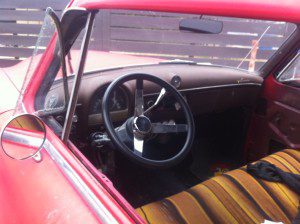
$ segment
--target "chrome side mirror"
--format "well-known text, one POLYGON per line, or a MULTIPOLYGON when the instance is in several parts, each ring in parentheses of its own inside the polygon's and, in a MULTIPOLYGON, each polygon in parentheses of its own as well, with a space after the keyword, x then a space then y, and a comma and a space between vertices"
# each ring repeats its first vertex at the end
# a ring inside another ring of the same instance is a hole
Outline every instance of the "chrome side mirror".
POLYGON ((8 122, 2 131, 1 136, 1 146, 5 154, 11 158, 19 160, 23 160, 37 156, 42 148, 46 138, 46 129, 44 124, 42 120, 34 115, 30 114, 23 114, 14 117, 8 122))

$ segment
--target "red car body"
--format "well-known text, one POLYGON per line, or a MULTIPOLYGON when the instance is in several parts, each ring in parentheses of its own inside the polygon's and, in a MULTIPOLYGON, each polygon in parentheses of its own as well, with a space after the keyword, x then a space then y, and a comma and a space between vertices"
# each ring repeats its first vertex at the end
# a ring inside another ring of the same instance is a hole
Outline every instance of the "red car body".
MULTIPOLYGON (((47 143, 52 150, 53 155, 48 151, 42 150, 43 161, 38 163, 33 160, 19 161, 10 159, 0 150, 1 161, 0 166, 0 198, 1 204, 0 223, 112 223, 116 222, 123 223, 140 223, 144 222, 135 211, 117 191, 109 180, 90 163, 71 142, 66 146, 47 126, 47 143)), ((82 7, 88 9, 123 9, 146 10, 203 14, 283 21, 300 23, 300 5, 298 1, 263 1, 253 0, 243 1, 221 0, 164 0, 156 1, 142 0, 138 1, 132 0, 74 0, 66 7, 82 7)), ((23 105, 27 113, 33 113, 35 96, 51 60, 51 53, 54 45, 53 42, 45 52, 31 80, 28 84, 26 93, 23 98, 23 105)), ((1 89, 5 89, 7 97, 0 102, 0 123, 1 129, 11 116, 19 94, 15 88, 0 71, 1 89)), ((266 97, 271 98, 284 93, 291 90, 282 87, 270 76, 264 93, 266 97)), ((6 70, 19 89, 23 81, 22 72, 27 65, 25 61, 6 70)), ((136 58, 129 56, 124 64, 136 62, 136 58)), ((86 64, 92 68, 93 64, 86 64)), ((153 59, 146 59, 142 62, 153 59)), ((108 60, 108 65, 112 65, 108 60)))

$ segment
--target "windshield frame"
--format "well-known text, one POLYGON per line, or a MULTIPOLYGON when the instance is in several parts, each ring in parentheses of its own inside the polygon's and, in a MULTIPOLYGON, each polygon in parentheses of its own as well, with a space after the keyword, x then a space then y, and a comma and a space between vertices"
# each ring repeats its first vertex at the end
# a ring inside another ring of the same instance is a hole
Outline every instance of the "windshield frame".
MULTIPOLYGON (((50 89, 54 81, 61 66, 61 52, 59 52, 59 42, 61 41, 65 48, 63 54, 67 55, 72 45, 81 31, 84 28, 87 21, 88 15, 90 12, 82 8, 69 8, 65 10, 60 21, 61 32, 62 40, 56 40, 55 47, 53 54, 54 56, 51 61, 50 65, 45 73, 42 83, 35 96, 34 106, 35 112, 37 116, 43 117, 51 115, 57 115, 63 113, 67 111, 67 107, 70 101, 70 97, 65 103, 63 107, 54 108, 50 110, 48 110, 43 107, 45 102, 46 94, 50 89), (78 25, 76 18, 82 19, 83 26, 78 25), (72 23, 76 23, 78 26, 72 26, 72 23), (71 34, 69 37, 70 30, 72 30, 71 34), (67 40, 66 35, 68 38, 67 40)), ((47 47, 51 49, 51 46, 47 47)))
POLYGON ((62 141, 66 143, 68 142, 70 133, 71 131, 73 121, 73 117, 75 113, 76 106, 78 98, 80 85, 82 79, 85 63, 87 57, 87 53, 94 22, 95 16, 95 14, 99 11, 91 11, 88 15, 85 27, 86 27, 84 35, 84 38, 81 45, 80 60, 75 77, 73 88, 71 94, 70 100, 68 103, 68 108, 67 110, 61 137, 62 141))

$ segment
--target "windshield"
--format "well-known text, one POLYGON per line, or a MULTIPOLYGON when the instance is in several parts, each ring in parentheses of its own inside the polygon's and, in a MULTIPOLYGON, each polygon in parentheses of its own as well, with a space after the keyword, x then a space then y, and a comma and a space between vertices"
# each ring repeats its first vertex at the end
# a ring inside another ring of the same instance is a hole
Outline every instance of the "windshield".
MULTIPOLYGON (((28 83, 32 80, 33 74, 37 73, 41 70, 37 67, 41 64, 43 58, 47 55, 54 55, 52 57, 45 59, 46 63, 50 63, 43 81, 36 96, 35 104, 35 108, 40 117, 49 113, 52 114, 55 111, 60 114, 63 110, 66 110, 67 100, 69 96, 65 97, 72 86, 68 86, 67 79, 65 81, 65 85, 56 87, 58 90, 52 94, 48 94, 55 80, 62 82, 64 76, 62 71, 63 71, 61 63, 63 63, 61 57, 60 43, 63 43, 65 51, 74 51, 79 50, 84 32, 83 28, 85 24, 87 15, 85 10, 66 10, 61 23, 55 13, 51 8, 47 8, 44 20, 31 58, 27 59, 28 63, 28 67, 26 71, 26 75, 23 84, 18 101, 15 112, 23 112, 22 101, 25 92, 27 91, 28 83), (64 40, 60 40, 59 32, 66 38, 64 40), (50 51, 44 54, 45 50, 50 51), (77 26, 74 28, 74 23, 77 26)), ((73 74, 73 65, 70 62, 66 68, 67 76, 73 74)), ((66 61, 73 62, 69 53, 65 57, 66 61)), ((79 57, 76 61, 79 63, 79 57)))
POLYGON ((95 22, 92 39, 88 51, 96 51, 88 55, 93 60, 87 60, 86 70, 100 69, 104 67, 116 67, 124 65, 148 63, 156 63, 160 61, 179 60, 190 61, 210 65, 216 65, 227 66, 252 71, 258 71, 262 66, 278 49, 283 44, 293 31, 296 25, 284 22, 213 16, 145 11, 121 10, 101 10, 96 17, 95 22), (199 25, 208 24, 208 30, 182 29, 181 25, 188 19, 194 19, 199 25), (207 23, 210 21, 221 22, 222 27, 219 33, 208 33, 213 28, 220 28, 213 23, 207 23), (97 57, 97 63, 93 59, 97 57))
POLYGON ((28 68, 27 68, 25 77, 23 84, 17 104, 15 112, 23 112, 22 101, 23 96, 26 91, 27 86, 31 79, 33 75, 36 71, 39 64, 42 58, 45 51, 51 40, 56 41, 56 35, 54 35, 56 31, 55 25, 53 21, 50 16, 46 14, 44 19, 43 24, 39 33, 36 44, 34 48, 33 54, 29 60, 28 68))

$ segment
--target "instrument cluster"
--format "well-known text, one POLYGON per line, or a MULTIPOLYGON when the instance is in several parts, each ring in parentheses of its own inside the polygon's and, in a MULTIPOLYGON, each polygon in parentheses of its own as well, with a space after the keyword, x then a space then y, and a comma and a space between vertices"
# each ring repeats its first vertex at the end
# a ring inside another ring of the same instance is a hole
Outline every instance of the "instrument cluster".
MULTIPOLYGON (((126 91, 122 88, 118 88, 113 92, 112 92, 109 104, 110 104, 110 108, 109 108, 111 112, 120 111, 122 111, 128 109, 128 97, 126 91)), ((90 115, 99 114, 103 113, 102 112, 102 101, 106 88, 102 88, 96 92, 93 96, 91 100, 89 112, 90 115)))

